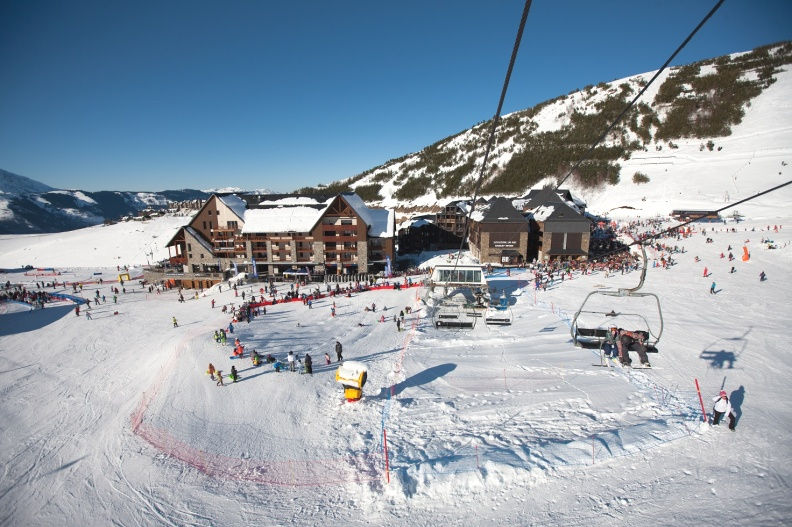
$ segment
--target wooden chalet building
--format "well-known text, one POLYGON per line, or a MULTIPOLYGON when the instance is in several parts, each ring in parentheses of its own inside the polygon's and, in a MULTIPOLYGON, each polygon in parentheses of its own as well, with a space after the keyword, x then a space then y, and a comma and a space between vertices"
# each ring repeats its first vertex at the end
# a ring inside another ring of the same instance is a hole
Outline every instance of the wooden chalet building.
POLYGON ((344 193, 325 200, 302 196, 212 195, 195 217, 168 242, 169 257, 169 272, 156 274, 153 270, 147 279, 154 281, 165 278, 176 281, 184 287, 208 287, 225 279, 235 272, 245 272, 258 277, 278 277, 289 272, 301 272, 317 277, 329 274, 373 273, 384 269, 394 255, 395 214, 392 210, 368 208, 360 197, 353 193, 344 193))
POLYGON ((591 222, 584 214, 585 204, 574 198, 568 190, 541 189, 532 191, 522 199, 522 211, 527 214, 532 226, 532 244, 535 248, 535 257, 540 261, 548 261, 554 259, 587 259, 589 251, 591 222))
POLYGON ((471 253, 481 264, 520 265, 529 260, 529 245, 530 225, 522 213, 513 206, 511 198, 495 197, 487 202, 477 205, 472 214, 468 240, 471 253))

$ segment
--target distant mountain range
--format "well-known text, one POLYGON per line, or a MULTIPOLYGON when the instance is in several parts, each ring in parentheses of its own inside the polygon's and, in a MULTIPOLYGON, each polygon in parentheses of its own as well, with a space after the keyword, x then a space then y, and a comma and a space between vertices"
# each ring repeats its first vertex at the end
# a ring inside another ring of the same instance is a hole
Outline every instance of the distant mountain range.
POLYGON ((103 191, 93 192, 74 190, 55 189, 37 181, 0 169, 0 234, 23 234, 59 232, 77 229, 102 223, 106 220, 115 220, 128 215, 136 215, 139 211, 149 208, 163 208, 174 202, 208 198, 210 194, 202 190, 188 189, 153 192, 103 191))

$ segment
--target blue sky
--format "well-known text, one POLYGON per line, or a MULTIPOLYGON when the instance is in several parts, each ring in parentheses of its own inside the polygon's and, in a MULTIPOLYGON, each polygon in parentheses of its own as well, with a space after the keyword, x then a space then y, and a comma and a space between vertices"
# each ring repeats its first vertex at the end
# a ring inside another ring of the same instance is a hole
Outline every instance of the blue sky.
MULTIPOLYGON (((390 2, 136 1, 0 1, 0 167, 55 187, 89 190, 153 190, 233 186, 287 191, 349 177, 487 120, 494 114, 524 1, 411 1, 390 2)), ((532 6, 504 108, 506 114, 586 86, 657 69, 711 8, 716 1, 535 1, 532 6)), ((792 39, 792 1, 728 0, 674 62, 680 64, 792 39)))

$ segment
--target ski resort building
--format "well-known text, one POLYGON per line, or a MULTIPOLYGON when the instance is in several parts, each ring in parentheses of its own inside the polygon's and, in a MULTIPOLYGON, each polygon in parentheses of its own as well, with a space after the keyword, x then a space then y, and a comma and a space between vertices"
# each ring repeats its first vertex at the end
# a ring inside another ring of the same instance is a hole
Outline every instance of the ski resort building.
POLYGON ((591 222, 585 215, 585 203, 577 199, 567 190, 540 189, 532 191, 516 203, 522 202, 522 211, 526 214, 531 224, 532 239, 531 244, 535 249, 535 257, 542 262, 554 259, 587 259, 589 251, 591 222))
POLYGON ((392 210, 369 208, 355 193, 344 193, 327 199, 304 196, 282 195, 212 195, 189 223, 178 231, 168 243, 169 259, 164 265, 148 270, 147 280, 156 281, 167 279, 187 288, 209 287, 237 273, 245 272, 258 278, 277 277, 294 272, 320 279, 329 274, 339 275, 374 273, 385 270, 394 257, 395 216, 392 210))
POLYGON ((471 253, 481 264, 520 265, 529 260, 529 237, 531 228, 529 222, 513 205, 511 199, 496 196, 489 201, 475 207, 471 216, 468 241, 471 253))

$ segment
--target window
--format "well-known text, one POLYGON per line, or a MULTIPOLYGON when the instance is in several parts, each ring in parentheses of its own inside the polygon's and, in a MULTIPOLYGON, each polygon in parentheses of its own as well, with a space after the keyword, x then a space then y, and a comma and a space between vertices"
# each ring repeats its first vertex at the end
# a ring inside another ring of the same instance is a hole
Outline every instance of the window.
POLYGON ((236 221, 227 221, 227 228, 233 229, 237 229, 238 227, 238 222, 236 221))
POLYGON ((191 245, 189 242, 187 245, 188 252, 191 252, 191 245))
POLYGON ((353 224, 353 220, 351 219, 341 219, 341 225, 351 225, 353 224))
POLYGON ((204 221, 202 222, 203 226, 204 231, 207 227, 206 221, 204 221))
POLYGON ((208 212, 208 215, 212 215, 212 211, 210 210, 206 211, 208 212))

